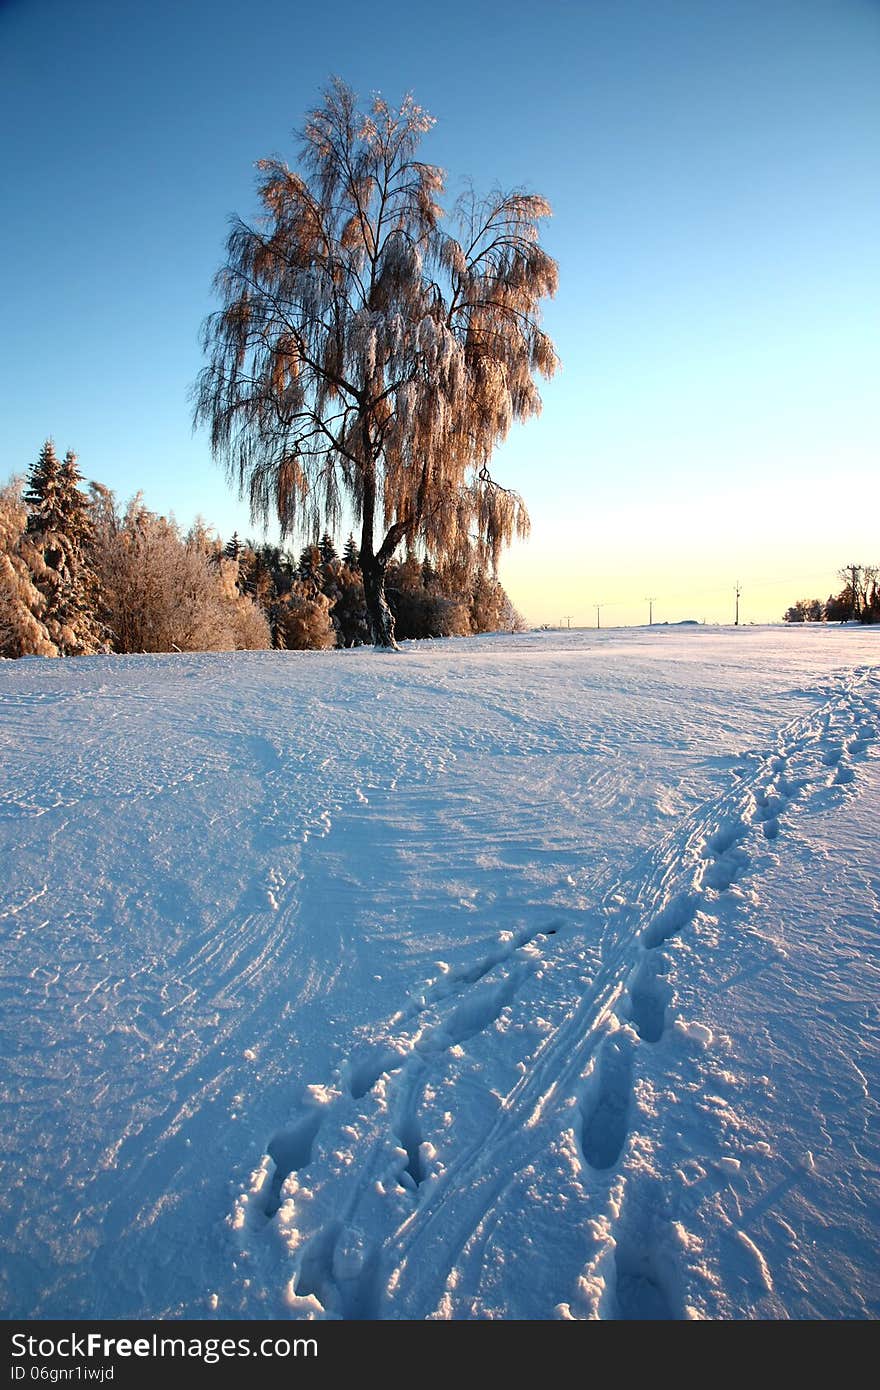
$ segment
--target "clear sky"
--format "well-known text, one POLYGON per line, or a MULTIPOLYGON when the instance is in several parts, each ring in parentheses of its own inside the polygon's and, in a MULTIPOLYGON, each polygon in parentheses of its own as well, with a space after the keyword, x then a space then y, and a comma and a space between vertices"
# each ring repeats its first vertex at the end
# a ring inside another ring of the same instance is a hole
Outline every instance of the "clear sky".
POLYGON ((532 537, 505 557, 501 574, 514 601, 532 622, 594 624, 599 603, 603 625, 646 621, 650 594, 656 619, 732 620, 735 582, 741 581, 743 620, 775 620, 796 597, 828 594, 843 563, 880 561, 880 0, 509 0, 310 4, 291 0, 0 0, 0 141, 4 211, 0 223, 0 478, 28 469, 46 436, 79 453, 82 472, 187 524, 200 512, 225 535, 255 533, 200 436, 191 434, 188 388, 202 364, 198 340, 231 213, 254 213, 254 161, 273 152, 294 159, 292 132, 334 72, 360 91, 397 100, 408 90, 438 118, 422 156, 447 169, 452 193, 466 176, 479 187, 523 185, 548 197, 555 211, 544 242, 560 264, 560 291, 544 317, 564 367, 544 391, 544 415, 514 432, 494 460, 498 479, 522 490, 533 517, 532 537))

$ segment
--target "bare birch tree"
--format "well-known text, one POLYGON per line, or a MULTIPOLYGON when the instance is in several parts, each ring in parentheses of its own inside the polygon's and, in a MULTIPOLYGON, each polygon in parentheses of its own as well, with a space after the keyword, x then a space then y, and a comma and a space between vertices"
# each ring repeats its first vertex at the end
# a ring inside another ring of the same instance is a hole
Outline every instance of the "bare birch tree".
POLYGON ((346 500, 360 528, 360 562, 373 640, 377 646, 394 647, 394 623, 384 593, 385 571, 399 543, 420 544, 436 562, 453 557, 473 540, 493 567, 503 546, 529 529, 522 497, 496 483, 489 470, 490 457, 513 423, 538 414, 541 403, 534 377, 550 377, 558 364, 553 344, 540 327, 540 305, 557 287, 557 265, 538 243, 538 222, 551 212, 544 198, 520 191, 460 199, 455 211, 455 235, 443 228, 443 171, 415 158, 421 139, 434 120, 408 96, 397 110, 377 96, 363 113, 353 92, 337 78, 300 134, 300 174, 276 159, 259 161, 262 215, 254 227, 236 219, 228 239, 226 261, 215 281, 223 307, 206 321, 202 341, 209 360, 194 388, 195 422, 209 425, 214 452, 250 504, 255 521, 277 517, 283 534, 337 529, 346 500))

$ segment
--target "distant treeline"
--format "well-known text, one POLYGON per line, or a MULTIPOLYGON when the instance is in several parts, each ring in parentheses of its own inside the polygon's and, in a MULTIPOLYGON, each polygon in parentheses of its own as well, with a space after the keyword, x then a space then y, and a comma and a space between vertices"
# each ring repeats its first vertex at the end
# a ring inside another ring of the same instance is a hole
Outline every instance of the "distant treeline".
POLYGON ((818 599, 801 599, 787 609, 783 616, 786 623, 858 621, 867 624, 880 622, 880 566, 850 566, 839 571, 839 576, 845 585, 837 595, 830 595, 824 602, 818 599))
MULTIPOLYGON (((74 453, 59 460, 49 440, 25 480, 13 478, 0 492, 0 656, 260 649, 320 649, 355 646, 370 641, 357 543, 350 535, 340 555, 328 534, 295 556, 280 547, 234 536, 226 543, 201 520, 184 533, 173 520, 147 510, 140 493, 122 508, 109 488, 92 482, 86 494, 74 453)), ((525 628, 498 579, 486 571, 470 548, 435 569, 428 556, 411 555, 389 567, 386 584, 399 638, 435 638, 525 628)))

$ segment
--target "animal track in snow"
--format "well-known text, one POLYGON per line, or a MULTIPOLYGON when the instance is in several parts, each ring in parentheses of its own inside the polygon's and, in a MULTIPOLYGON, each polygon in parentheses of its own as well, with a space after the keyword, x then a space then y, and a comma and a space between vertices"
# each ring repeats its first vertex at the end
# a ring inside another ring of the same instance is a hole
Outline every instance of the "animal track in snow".
MULTIPOLYGON (((343 1063, 341 1071, 348 1092, 355 1099, 361 1099, 371 1091, 380 1079, 401 1069, 413 1053, 426 1054, 441 1052, 468 1040, 493 1024, 532 971, 530 966, 512 969, 503 979, 467 996, 448 1016, 425 1026, 409 1044, 402 1040, 369 1044, 359 1049, 343 1063)), ((509 957, 512 951, 506 951, 497 960, 483 961, 471 971, 441 977, 441 982, 450 981, 450 986, 443 994, 435 986, 426 991, 421 1008, 411 1007, 404 1015, 396 1014, 394 1022, 429 1014, 431 1005, 460 995, 462 983, 479 982, 499 963, 509 957)), ((528 942, 541 933, 535 932, 526 937, 528 942)), ((549 928, 549 934, 554 934, 557 928, 549 928)))
MULTIPOLYGON (((338 1071, 350 1099, 363 1100, 382 1078, 401 1073, 392 1099, 392 1133, 407 1157, 401 1173, 401 1185, 415 1191, 425 1178, 422 1155, 423 1141, 418 1118, 418 1101, 426 1067, 431 1058, 457 1047, 492 1026, 533 971, 532 962, 515 965, 501 980, 473 989, 446 1015, 419 1032, 408 1045, 399 1041, 396 1048, 385 1042, 365 1046, 345 1060, 338 1071)), ((275 1217, 281 1207, 284 1183, 291 1174, 305 1167, 311 1160, 315 1138, 329 1110, 315 1106, 268 1141, 267 1152, 274 1165, 268 1184, 264 1183, 258 1205, 268 1219, 275 1217)), ((307 1275, 305 1256, 300 1266, 306 1284, 322 1282, 314 1272, 320 1266, 322 1245, 318 1245, 307 1266, 313 1272, 307 1275)), ((518 944, 525 944, 539 934, 555 934, 556 926, 522 934, 518 944)), ((490 968, 474 975, 480 981, 490 968)))
MULTIPOLYGON (((697 919, 702 905, 713 906, 740 876, 755 870, 745 846, 751 833, 760 833, 769 841, 780 835, 780 817, 800 794, 821 793, 823 786, 844 787, 853 780, 852 756, 865 757, 870 739, 862 736, 862 721, 852 703, 843 700, 834 706, 840 717, 831 732, 831 712, 794 722, 779 739, 779 751, 759 763, 752 778, 739 779, 729 791, 691 816, 690 828, 671 835, 655 850, 652 873, 638 894, 634 939, 639 943, 641 958, 630 972, 617 1010, 633 1027, 608 1034, 600 1045, 581 1097, 581 1148, 585 1162, 595 1171, 612 1170, 621 1163, 637 1115, 635 1081, 640 1043, 659 1043, 665 1034, 667 1010, 674 995, 671 979, 676 955, 658 951, 697 919), (839 724, 842 718, 858 725, 856 734, 841 738, 839 724), (830 783, 821 768, 832 768, 830 783)), ((625 1209, 614 1216, 613 1277, 603 1268, 605 1290, 600 1315, 639 1320, 684 1316, 674 1276, 676 1237, 671 1225, 656 1214, 642 1187, 629 1193, 625 1209)), ((676 1032, 707 1047, 713 1043, 712 1030, 700 1023, 676 1019, 676 1032)), ((605 895, 608 905, 624 900, 618 888, 605 895)), ((638 1134, 632 1136, 633 1153, 638 1145, 638 1134)))

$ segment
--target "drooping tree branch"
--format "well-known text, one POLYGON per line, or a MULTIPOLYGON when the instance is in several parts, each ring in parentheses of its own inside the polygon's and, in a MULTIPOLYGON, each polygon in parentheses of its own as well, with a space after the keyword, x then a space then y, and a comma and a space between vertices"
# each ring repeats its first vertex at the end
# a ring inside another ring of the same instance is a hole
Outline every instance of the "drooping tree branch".
MULTIPOLYGON (((206 322, 203 338, 209 360, 195 387, 195 421, 210 425, 213 450, 263 520, 274 509, 284 533, 336 524, 343 496, 361 528, 361 564, 379 575, 401 540, 420 545, 437 561, 456 553, 474 533, 483 553, 496 564, 501 548, 528 528, 527 512, 520 496, 499 486, 487 471, 491 454, 513 425, 540 411, 535 375, 550 377, 558 364, 552 343, 540 327, 540 303, 557 289, 557 266, 538 243, 538 222, 550 213, 545 200, 519 190, 481 201, 471 192, 455 209, 460 240, 443 227, 443 173, 415 157, 420 141, 434 121, 408 96, 397 110, 378 97, 364 113, 350 89, 337 79, 308 117, 300 141, 300 174, 278 160, 261 161, 258 190, 263 210, 259 225, 234 222, 227 244, 227 261, 215 280, 224 306, 206 322), (374 553, 374 529, 381 524, 385 539, 374 553)), ((388 641, 389 623, 375 619, 376 640, 388 641)))

